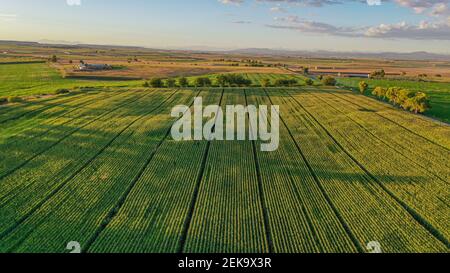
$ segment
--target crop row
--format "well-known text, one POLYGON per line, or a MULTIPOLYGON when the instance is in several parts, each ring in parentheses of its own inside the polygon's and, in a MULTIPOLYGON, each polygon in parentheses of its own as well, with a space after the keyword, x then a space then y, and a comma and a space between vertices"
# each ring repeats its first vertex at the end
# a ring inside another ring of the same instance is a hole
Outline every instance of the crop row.
MULTIPOLYGON (((447 220, 450 213, 449 209, 447 205, 450 196, 447 181, 443 181, 429 174, 426 170, 418 168, 409 162, 408 158, 389 149, 386 145, 356 124, 346 116, 338 113, 332 109, 322 106, 319 101, 309 94, 298 93, 293 98, 318 120, 349 153, 373 175, 378 178, 376 179, 393 194, 427 221, 424 225, 431 225, 439 230, 440 234, 448 241, 450 227, 447 220)), ((443 165, 442 169, 445 173, 446 169, 443 165)))
MULTIPOLYGON (((140 176, 121 207, 92 245, 88 252, 131 252, 135 253, 154 252, 174 253, 183 251, 185 239, 198 189, 198 183, 204 172, 204 165, 208 157, 208 144, 204 141, 184 141, 178 142, 173 140, 166 138, 140 176)), ((221 98, 222 90, 205 90, 200 93, 205 105, 218 105, 221 98)))
MULTIPOLYGON (((387 193, 346 153, 315 118, 306 111, 303 105, 292 99, 287 92, 272 91, 270 94, 274 103, 282 106, 282 115, 286 123, 291 130, 297 144, 309 163, 320 186, 334 208, 337 214, 348 227, 348 231, 357 241, 362 249, 369 241, 379 241, 383 246, 384 251, 389 252, 428 251, 438 251, 446 248, 441 242, 436 239, 387 193)), ((316 106, 320 109, 325 108, 321 105, 316 106)))
POLYGON ((412 165, 432 173, 437 177, 444 181, 450 180, 450 167, 448 159, 450 156, 450 152, 444 148, 425 139, 418 137, 402 127, 379 115, 370 111, 366 111, 356 104, 324 92, 318 93, 315 92, 315 97, 335 111, 346 116, 353 121, 359 126, 365 130, 374 138, 378 141, 386 145, 388 150, 392 150, 397 155, 403 155, 402 161, 410 161, 412 165))
POLYGON ((9 144, 17 141, 22 138, 26 138, 31 141, 34 138, 39 137, 46 133, 59 123, 61 118, 94 104, 94 105, 98 103, 98 101, 105 100, 111 97, 119 95, 119 92, 115 93, 105 92, 104 93, 88 94, 79 98, 75 99, 48 109, 29 117, 25 116, 10 122, 0 129, 0 145, 9 145, 9 144))
MULTIPOLYGON (((279 149, 272 153, 257 151, 257 156, 260 168, 263 192, 269 219, 269 224, 274 252, 291 253, 306 253, 329 252, 334 253, 355 252, 359 250, 352 240, 319 187, 305 160, 297 148, 288 128, 282 121, 280 125, 280 142, 279 149)), ((262 90, 249 90, 248 95, 248 103, 256 105, 271 105, 270 100, 262 90)))
POLYGON ((142 94, 138 95, 127 93, 104 101, 100 100, 98 104, 93 105, 86 109, 83 108, 66 116, 62 117, 56 121, 55 126, 51 125, 45 126, 45 125, 37 127, 36 130, 32 130, 23 135, 16 137, 14 141, 6 144, 6 148, 0 152, 0 178, 2 178, 32 159, 48 149, 59 143, 77 131, 97 120, 101 120, 106 112, 115 110, 115 106, 119 107, 129 105, 140 98, 142 94), (38 138, 32 137, 36 132, 39 136, 44 128, 50 131, 38 138))
POLYGON ((370 109, 377 111, 378 114, 390 120, 407 129, 411 132, 430 140, 444 147, 448 150, 450 150, 450 127, 446 124, 438 122, 432 122, 428 118, 410 113, 406 113, 402 111, 399 111, 392 106, 375 100, 370 100, 362 96, 355 95, 350 93, 335 94, 336 95, 347 100, 352 101, 370 109))
MULTIPOLYGON (((118 116, 109 118, 110 122, 98 124, 104 128, 100 131, 94 127, 96 139, 89 143, 85 141, 87 152, 95 151, 93 145, 103 142, 103 147, 90 156, 88 161, 74 169, 64 168, 63 173, 67 176, 64 184, 60 185, 40 207, 10 233, 4 240, 6 246, 19 251, 51 251, 60 252, 64 251, 63 245, 69 241, 76 239, 85 247, 95 235, 97 229, 108 216, 120 198, 149 157, 156 144, 165 133, 164 126, 169 127, 169 115, 171 107, 176 104, 184 104, 191 98, 187 93, 177 92, 172 92, 147 96, 139 101, 130 108, 126 109, 118 116), (102 134, 108 138, 107 143, 102 141, 102 134), (45 226, 40 224, 45 218, 45 226)), ((74 145, 81 145, 80 140, 74 139, 74 145)))

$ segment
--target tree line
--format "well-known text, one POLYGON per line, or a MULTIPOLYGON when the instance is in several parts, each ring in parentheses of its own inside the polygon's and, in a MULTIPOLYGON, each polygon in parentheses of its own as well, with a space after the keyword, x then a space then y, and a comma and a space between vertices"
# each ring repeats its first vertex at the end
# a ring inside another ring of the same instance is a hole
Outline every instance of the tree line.
MULTIPOLYGON (((414 92, 404 88, 396 87, 385 88, 381 87, 376 87, 371 94, 381 100, 389 102, 395 106, 403 108, 403 109, 417 114, 424 113, 430 109, 431 109, 430 99, 429 99, 428 95, 422 92, 414 92)), ((365 81, 359 83, 360 92, 364 95, 369 88, 369 86, 365 81)))
MULTIPOLYGON (((219 74, 215 78, 207 77, 198 77, 190 81, 185 77, 178 78, 177 80, 172 78, 166 79, 158 78, 154 78, 150 80, 143 83, 143 87, 162 88, 185 87, 209 87, 213 86, 220 87, 248 87, 256 84, 251 80, 247 78, 240 74, 219 74)), ((265 78, 259 82, 260 86, 265 87, 291 87, 300 85, 297 79, 293 78, 287 79, 278 79, 272 80, 265 78)), ((313 85, 314 81, 308 78, 304 80, 306 85, 313 85)))

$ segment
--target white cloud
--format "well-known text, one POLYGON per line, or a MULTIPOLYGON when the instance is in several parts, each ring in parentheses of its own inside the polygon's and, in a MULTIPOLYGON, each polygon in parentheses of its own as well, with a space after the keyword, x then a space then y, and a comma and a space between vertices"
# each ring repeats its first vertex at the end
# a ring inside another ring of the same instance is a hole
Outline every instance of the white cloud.
POLYGON ((0 14, 0 20, 3 21, 15 21, 17 17, 17 15, 15 14, 0 14))
POLYGON ((234 5, 238 5, 238 6, 244 2, 244 0, 217 0, 223 4, 227 4, 226 5, 230 4, 234 5))
POLYGON ((80 6, 82 4, 81 0, 66 0, 67 5, 72 6, 80 6))
POLYGON ((395 39, 426 40, 442 40, 450 41, 450 18, 448 22, 434 22, 422 21, 420 24, 412 25, 405 22, 401 22, 396 24, 382 24, 370 27, 344 27, 332 25, 326 23, 301 19, 297 16, 286 16, 288 17, 277 18, 279 17, 273 18, 279 23, 277 24, 267 25, 267 27, 278 29, 284 29, 297 31, 307 33, 311 33, 347 37, 365 37, 372 38, 395 39))

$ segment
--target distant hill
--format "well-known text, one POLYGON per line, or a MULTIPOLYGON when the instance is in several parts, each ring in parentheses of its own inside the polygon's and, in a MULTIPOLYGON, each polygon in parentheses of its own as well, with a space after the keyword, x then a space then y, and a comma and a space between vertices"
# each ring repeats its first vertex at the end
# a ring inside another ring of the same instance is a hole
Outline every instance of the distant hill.
POLYGON ((242 49, 227 51, 226 52, 230 54, 255 55, 276 56, 290 56, 294 57, 317 58, 353 58, 380 59, 403 60, 431 60, 450 61, 450 55, 430 53, 425 51, 407 53, 387 52, 374 53, 362 52, 344 52, 322 51, 305 51, 283 50, 272 49, 256 48, 250 48, 246 49, 242 49))
POLYGON ((83 48, 106 49, 121 49, 166 52, 184 52, 207 53, 211 53, 261 56, 277 56, 305 58, 329 58, 352 59, 377 59, 400 60, 425 60, 450 61, 450 55, 431 53, 423 51, 413 52, 407 53, 389 52, 369 53, 371 52, 343 52, 325 51, 321 50, 317 51, 295 50, 274 49, 264 48, 252 48, 232 50, 223 50, 216 48, 199 46, 186 48, 159 49, 136 46, 107 45, 85 44, 74 42, 47 40, 42 40, 38 42, 16 41, 4 41, 0 40, 0 44, 24 46, 43 47, 66 48, 83 48))

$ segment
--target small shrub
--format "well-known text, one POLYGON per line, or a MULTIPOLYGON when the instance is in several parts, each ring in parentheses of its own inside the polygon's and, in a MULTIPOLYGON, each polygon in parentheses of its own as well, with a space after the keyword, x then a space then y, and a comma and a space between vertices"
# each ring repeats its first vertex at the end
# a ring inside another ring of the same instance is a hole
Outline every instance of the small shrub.
POLYGON ((70 90, 66 89, 59 89, 54 93, 58 95, 62 94, 66 94, 70 93, 70 90))
POLYGON ((189 85, 189 83, 187 79, 188 78, 182 77, 178 79, 178 85, 181 87, 188 87, 189 85))
POLYGON ((149 88, 150 86, 150 84, 146 81, 145 81, 142 86, 146 88, 149 88))
POLYGON ((314 83, 315 82, 311 79, 309 78, 305 80, 305 84, 308 86, 312 86, 314 83))
POLYGON ((3 104, 7 103, 8 102, 7 98, 3 97, 0 97, 0 105, 3 104))
POLYGON ((359 84, 359 89, 361 94, 365 94, 369 87, 369 84, 364 81, 361 81, 359 84))
POLYGON ((326 86, 334 86, 338 83, 337 82, 335 78, 330 76, 327 76, 322 79, 322 84, 326 86))
POLYGON ((150 83, 149 83, 151 87, 156 88, 160 88, 164 87, 162 79, 159 78, 155 78, 151 80, 150 83))
POLYGON ((176 87, 176 83, 175 79, 167 79, 166 82, 166 86, 170 88, 176 87))

